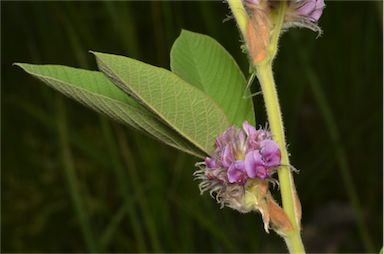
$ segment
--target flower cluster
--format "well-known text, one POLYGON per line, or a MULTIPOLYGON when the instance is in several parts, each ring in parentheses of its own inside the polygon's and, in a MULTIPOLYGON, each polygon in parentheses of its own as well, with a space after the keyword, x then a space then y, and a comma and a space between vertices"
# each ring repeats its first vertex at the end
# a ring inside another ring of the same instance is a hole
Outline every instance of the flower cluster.
POLYGON ((245 121, 241 129, 232 126, 216 139, 215 150, 212 156, 206 158, 204 162, 198 163, 199 170, 195 172, 196 178, 203 180, 199 185, 201 192, 210 191, 211 195, 214 194, 217 200, 222 206, 226 205, 243 212, 247 212, 249 208, 244 207, 243 196, 250 182, 256 182, 251 180, 264 181, 270 179, 272 175, 280 165, 281 157, 281 153, 278 144, 273 141, 269 131, 261 129, 257 130, 245 121))

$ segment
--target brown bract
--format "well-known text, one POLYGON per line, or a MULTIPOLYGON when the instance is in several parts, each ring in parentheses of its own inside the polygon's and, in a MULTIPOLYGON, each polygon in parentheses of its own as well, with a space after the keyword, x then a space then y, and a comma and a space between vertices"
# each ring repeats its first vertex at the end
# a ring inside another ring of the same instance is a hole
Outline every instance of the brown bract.
POLYGON ((270 194, 269 194, 267 200, 268 198, 268 204, 269 214, 271 222, 273 228, 278 234, 283 235, 284 235, 290 232, 293 228, 291 223, 288 217, 284 211, 274 200, 270 194))
POLYGON ((265 60, 268 54, 268 47, 270 39, 270 22, 267 15, 266 11, 259 7, 253 6, 248 6, 249 14, 249 21, 247 25, 247 29, 246 40, 247 44, 248 52, 251 58, 253 64, 256 65, 265 60))
POLYGON ((283 235, 289 234, 293 229, 292 225, 287 215, 281 207, 277 203, 273 198, 269 189, 269 182, 261 180, 252 180, 246 188, 245 199, 247 206, 253 206, 255 211, 257 211, 262 215, 265 231, 268 232, 270 227, 275 230, 278 234, 283 235))

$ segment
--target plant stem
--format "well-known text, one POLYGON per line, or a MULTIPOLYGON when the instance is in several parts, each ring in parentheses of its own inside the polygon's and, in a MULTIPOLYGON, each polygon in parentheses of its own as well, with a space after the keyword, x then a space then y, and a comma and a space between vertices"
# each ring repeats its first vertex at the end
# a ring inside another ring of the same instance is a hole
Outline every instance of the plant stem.
POLYGON ((275 25, 273 31, 273 32, 269 46, 269 59, 266 61, 270 60, 272 62, 275 57, 277 53, 278 47, 278 43, 283 25, 284 22, 287 5, 285 1, 283 0, 280 4, 279 8, 274 21, 275 25))
POLYGON ((280 106, 273 76, 272 63, 277 53, 278 47, 278 43, 285 16, 286 9, 287 5, 285 1, 281 1, 279 8, 276 14, 273 18, 274 22, 274 28, 268 50, 269 54, 268 58, 263 62, 256 66, 256 73, 262 90, 269 123, 274 140, 279 144, 281 151, 281 166, 278 172, 281 194, 283 208, 289 219, 292 225, 292 231, 283 236, 290 253, 306 253, 301 238, 300 231, 301 209, 297 195, 295 185, 290 170, 290 166, 288 154, 286 147, 284 128, 280 106))
POLYGON ((242 2, 242 0, 227 0, 228 3, 230 7, 232 14, 233 14, 237 24, 243 36, 245 36, 246 32, 246 28, 248 21, 248 16, 242 2))
POLYGON ((296 215, 297 208, 296 199, 296 192, 289 166, 290 165, 288 155, 286 148, 284 129, 278 97, 274 81, 271 62, 270 62, 257 66, 256 71, 261 87, 267 112, 269 123, 274 140, 278 143, 281 149, 281 165, 283 165, 278 171, 278 175, 279 179, 283 208, 291 222, 293 230, 284 238, 291 253, 305 253, 304 248, 301 240, 300 233, 299 219, 296 215))
MULTIPOLYGON (((277 52, 279 39, 285 16, 287 3, 281 0, 279 8, 272 18, 274 22, 274 28, 268 48, 268 57, 259 64, 255 66, 257 75, 262 91, 270 127, 274 140, 279 144, 281 151, 281 166, 278 172, 283 208, 289 219, 292 225, 292 231, 286 233, 284 239, 288 247, 290 253, 305 253, 304 247, 302 243, 300 232, 300 224, 301 210, 292 176, 290 170, 290 165, 285 140, 285 136, 283 122, 272 70, 272 64, 277 52)), ((235 18, 242 35, 246 38, 246 26, 249 21, 247 13, 243 5, 241 0, 228 0, 229 5, 235 18)))

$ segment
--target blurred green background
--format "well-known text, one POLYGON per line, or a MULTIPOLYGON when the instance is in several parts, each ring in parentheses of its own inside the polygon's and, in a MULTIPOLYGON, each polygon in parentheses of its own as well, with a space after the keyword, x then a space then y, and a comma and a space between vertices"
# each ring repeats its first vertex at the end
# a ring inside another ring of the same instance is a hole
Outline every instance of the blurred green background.
MULTIPOLYGON (((228 208, 220 209, 208 195, 200 196, 197 185, 192 176, 196 159, 159 143, 139 133, 113 122, 62 96, 12 65, 12 62, 51 63, 96 69, 95 61, 87 50, 93 50, 130 56, 152 64, 169 68, 169 49, 182 28, 207 34, 215 38, 236 58, 243 70, 247 71, 246 57, 241 53, 238 33, 233 21, 223 22, 229 12, 225 3, 219 1, 85 2, 1 2, 1 143, 2 147, 1 208, 1 252, 285 252, 284 242, 275 233, 265 234, 258 214, 241 214, 228 208)), ((378 252, 382 245, 383 232, 382 133, 383 129, 382 22, 382 2, 328 2, 320 23, 325 33, 318 40, 313 32, 303 29, 292 29, 282 37, 278 58, 275 64, 275 72, 283 111, 292 163, 301 172, 295 177, 303 208, 303 237, 308 252, 378 252)), ((264 125, 265 120, 262 97, 256 96, 255 100, 258 123, 264 125)), ((254 91, 260 89, 254 84, 254 91)))

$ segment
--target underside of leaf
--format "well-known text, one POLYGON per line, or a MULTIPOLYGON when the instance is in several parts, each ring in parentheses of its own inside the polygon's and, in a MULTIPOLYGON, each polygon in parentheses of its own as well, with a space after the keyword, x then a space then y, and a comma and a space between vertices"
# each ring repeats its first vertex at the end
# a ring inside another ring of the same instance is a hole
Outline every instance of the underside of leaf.
POLYGON ((102 53, 94 53, 98 63, 99 69, 109 77, 111 81, 125 92, 136 98, 139 102, 156 115, 165 123, 190 142, 203 151, 209 154, 213 149, 215 138, 231 125, 222 109, 209 97, 201 91, 183 80, 171 72, 162 68, 157 67, 126 57, 102 53))
POLYGON ((63 66, 47 65, 16 64, 30 74, 46 83, 49 86, 85 105, 122 123, 133 127, 148 134, 165 143, 180 150, 201 158, 206 154, 198 149, 188 141, 183 138, 177 133, 166 125, 155 116, 115 86, 102 73, 63 66))

